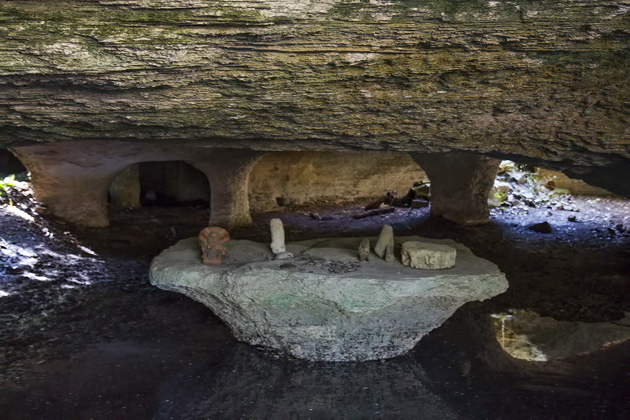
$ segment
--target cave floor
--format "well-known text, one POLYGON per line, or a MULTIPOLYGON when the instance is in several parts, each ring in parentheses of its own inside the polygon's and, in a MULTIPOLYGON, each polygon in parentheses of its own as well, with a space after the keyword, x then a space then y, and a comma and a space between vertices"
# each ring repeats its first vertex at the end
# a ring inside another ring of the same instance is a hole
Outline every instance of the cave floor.
POLYGON ((147 271, 152 257, 177 240, 194 235, 207 223, 208 211, 201 208, 145 208, 132 211, 111 211, 112 225, 109 229, 77 229, 6 207, 0 209, 0 347, 0 414, 7 419, 103 418, 108 419, 173 418, 443 418, 497 419, 564 418, 630 419, 630 341, 585 354, 543 363, 512 359, 498 346, 491 314, 522 308, 560 320, 591 322, 620 320, 630 307, 630 201, 573 197, 569 210, 517 206, 493 211, 490 224, 468 228, 429 218, 428 209, 399 209, 386 215, 357 219, 351 217, 362 210, 359 203, 288 210, 254 216, 255 226, 231 231, 232 237, 268 241, 268 219, 282 217, 289 241, 329 236, 376 235, 384 222, 393 226, 396 234, 454 239, 467 245, 475 254, 496 263, 506 275, 511 289, 494 299, 466 304, 446 323, 423 339, 410 354, 386 361, 360 364, 331 364, 294 361, 238 343, 219 319, 203 306, 180 295, 159 290, 148 284, 147 271), (546 221, 553 227, 549 235, 528 230, 529 225, 546 221))

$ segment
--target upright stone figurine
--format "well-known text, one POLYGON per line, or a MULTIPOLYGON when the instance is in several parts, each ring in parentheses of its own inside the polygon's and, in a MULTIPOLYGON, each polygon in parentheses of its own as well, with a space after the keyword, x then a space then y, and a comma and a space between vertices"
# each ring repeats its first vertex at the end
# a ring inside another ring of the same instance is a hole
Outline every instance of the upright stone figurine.
POLYGON ((277 255, 286 252, 285 241, 285 235, 282 221, 278 218, 270 219, 271 238, 271 242, 270 246, 273 253, 277 255))
POLYGON ((395 261, 394 252, 394 237, 393 228, 388 225, 383 225, 382 229, 376 244, 374 251, 378 256, 388 262, 392 262, 395 261))
POLYGON ((370 248, 370 244, 369 239, 364 239, 360 244, 358 251, 359 262, 360 261, 369 261, 370 248))
POLYGON ((205 227, 200 233, 198 237, 199 243, 202 250, 202 262, 205 264, 221 264, 224 257, 225 257, 227 250, 223 244, 230 239, 229 234, 225 229, 218 227, 205 227))

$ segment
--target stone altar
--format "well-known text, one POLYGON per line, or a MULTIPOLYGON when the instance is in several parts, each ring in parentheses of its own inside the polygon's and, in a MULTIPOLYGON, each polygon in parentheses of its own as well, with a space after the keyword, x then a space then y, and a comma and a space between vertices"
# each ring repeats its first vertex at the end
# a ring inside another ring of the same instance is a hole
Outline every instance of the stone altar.
MULTIPOLYGON (((329 238, 287 244, 287 250, 296 256, 290 260, 274 260, 268 245, 247 240, 231 240, 226 243, 227 253, 222 265, 209 266, 201 264, 199 247, 195 238, 183 240, 164 251, 153 260, 150 270, 151 283, 163 289, 182 293, 206 305, 229 326, 239 340, 279 351, 298 358, 319 361, 358 361, 391 358, 406 353, 425 335, 442 324, 465 302, 487 299, 504 292, 508 286, 505 277, 494 264, 473 255, 467 247, 449 240, 432 240, 409 236, 396 238, 395 252, 399 258, 401 242, 416 240, 450 245, 458 249, 455 267, 438 271, 416 269, 403 266, 399 261, 387 262, 376 258, 360 263, 355 250, 365 238, 329 238)), ((373 245, 377 238, 368 238, 373 245)))

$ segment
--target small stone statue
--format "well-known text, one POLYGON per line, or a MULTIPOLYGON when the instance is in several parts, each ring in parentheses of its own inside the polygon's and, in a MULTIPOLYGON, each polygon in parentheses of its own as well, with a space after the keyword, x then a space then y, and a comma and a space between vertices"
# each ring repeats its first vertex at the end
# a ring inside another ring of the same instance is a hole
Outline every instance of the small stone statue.
POLYGON ((270 243, 271 250, 274 254, 278 254, 286 252, 285 241, 285 235, 282 221, 278 218, 270 219, 271 239, 271 245, 270 243))
POLYGON ((364 239, 360 244, 358 251, 359 262, 360 261, 369 261, 370 248, 370 244, 369 239, 364 239))
POLYGON ((221 263, 227 252, 226 247, 222 245, 230 239, 229 234, 225 229, 218 227, 206 227, 199 234, 198 238, 202 251, 202 262, 205 264, 221 264, 221 263))
POLYGON ((388 225, 383 225, 382 229, 376 244, 374 251, 379 257, 383 258, 386 262, 391 262, 395 261, 394 252, 394 237, 393 228, 388 225))

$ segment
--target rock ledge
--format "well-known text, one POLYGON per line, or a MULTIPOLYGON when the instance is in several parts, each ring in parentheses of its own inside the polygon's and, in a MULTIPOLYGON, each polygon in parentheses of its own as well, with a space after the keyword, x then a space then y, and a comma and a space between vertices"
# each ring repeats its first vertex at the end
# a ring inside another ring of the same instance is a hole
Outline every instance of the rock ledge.
MULTIPOLYGON (((359 263, 356 256, 358 246, 364 238, 331 238, 287 244, 287 251, 297 256, 289 260, 274 260, 268 245, 245 240, 230 240, 227 244, 227 255, 223 265, 210 266, 201 264, 201 255, 196 238, 185 239, 165 250, 153 260, 150 270, 151 283, 163 289, 182 293, 208 306, 228 325, 239 340, 277 350, 301 359, 325 361, 357 361, 390 358, 406 353, 428 332, 439 326, 466 302, 486 299, 504 292, 508 286, 505 277, 494 264, 473 255, 468 248, 449 240, 436 241, 414 237, 400 237, 395 240, 398 258, 402 241, 417 240, 451 245, 457 249, 457 261, 453 268, 437 271, 411 269, 398 262, 386 262, 373 256, 370 262, 359 263)), ((373 245, 377 238, 369 238, 373 245)))

